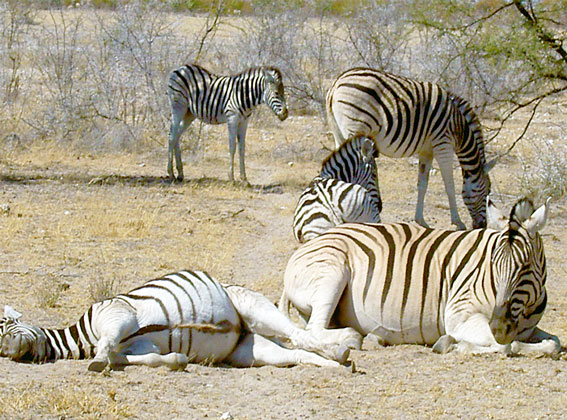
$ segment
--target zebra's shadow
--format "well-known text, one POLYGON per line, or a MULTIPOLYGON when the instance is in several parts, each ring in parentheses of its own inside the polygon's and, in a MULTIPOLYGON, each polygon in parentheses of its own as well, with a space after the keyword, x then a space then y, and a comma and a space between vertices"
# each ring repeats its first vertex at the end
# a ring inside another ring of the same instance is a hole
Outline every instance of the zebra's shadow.
POLYGON ((221 187, 240 188, 244 191, 249 190, 260 193, 269 194, 283 194, 283 186, 281 183, 263 184, 250 184, 242 182, 234 182, 217 178, 209 177, 192 178, 181 181, 173 180, 166 176, 130 175, 108 174, 92 174, 64 173, 60 173, 42 174, 0 174, 0 182, 16 184, 30 185, 49 182, 91 185, 89 186, 104 185, 150 186, 159 185, 176 187, 187 186, 193 186, 197 188, 216 187, 221 187))

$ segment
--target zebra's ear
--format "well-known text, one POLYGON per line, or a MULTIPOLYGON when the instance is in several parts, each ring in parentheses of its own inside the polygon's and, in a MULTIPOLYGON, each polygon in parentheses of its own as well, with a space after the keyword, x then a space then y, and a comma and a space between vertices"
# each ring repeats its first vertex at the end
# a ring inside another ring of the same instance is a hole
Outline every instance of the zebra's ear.
POLYGON ((8 305, 5 305, 4 311, 4 315, 2 315, 6 318, 14 319, 15 320, 19 319, 19 318, 23 315, 15 310, 15 309, 8 305))
POLYGON ((546 203, 539 208, 525 221, 524 226, 528 231, 532 235, 541 230, 545 226, 549 213, 549 206, 551 198, 550 196, 546 201, 546 203))
POLYGON ((361 149, 364 159, 365 162, 369 162, 373 160, 375 157, 375 149, 373 140, 369 138, 364 138, 362 142, 361 149))
POLYGON ((487 200, 487 228, 492 229, 498 230, 502 230, 506 228, 508 224, 508 219, 494 204, 488 195, 487 200))
POLYGON ((273 72, 271 69, 267 69, 263 71, 266 78, 269 83, 275 83, 275 77, 273 72))
POLYGON ((485 164, 483 169, 485 174, 489 173, 494 167, 498 162, 498 157, 496 157, 485 164))

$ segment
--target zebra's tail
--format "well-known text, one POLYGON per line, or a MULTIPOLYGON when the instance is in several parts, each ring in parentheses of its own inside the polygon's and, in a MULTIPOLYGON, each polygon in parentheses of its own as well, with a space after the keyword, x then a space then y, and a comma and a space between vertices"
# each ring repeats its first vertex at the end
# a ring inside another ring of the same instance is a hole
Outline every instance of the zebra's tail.
POLYGON ((329 90, 326 97, 326 115, 328 119, 328 123, 330 127, 334 137, 336 149, 338 149, 346 140, 341 131, 335 118, 332 108, 332 99, 334 88, 334 84, 329 90))
POLYGON ((287 296, 287 294, 284 287, 284 290, 280 299, 278 306, 279 311, 289 318, 290 314, 290 301, 287 296))

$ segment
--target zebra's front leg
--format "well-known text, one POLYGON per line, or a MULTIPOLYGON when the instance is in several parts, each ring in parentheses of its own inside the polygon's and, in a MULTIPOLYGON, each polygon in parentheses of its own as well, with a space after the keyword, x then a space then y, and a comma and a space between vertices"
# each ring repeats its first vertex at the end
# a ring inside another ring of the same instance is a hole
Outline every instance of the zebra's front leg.
POLYGON ((416 210, 414 220, 420 225, 424 227, 429 227, 424 218, 424 203, 426 191, 427 191, 429 175, 431 167, 433 157, 432 153, 428 152, 419 156, 418 177, 418 194, 416 206, 416 210))
POLYGON ((561 346, 559 338, 556 336, 548 333, 536 327, 532 333, 527 339, 514 342, 512 344, 513 349, 520 353, 540 353, 552 355, 557 354, 561 351, 561 346))
POLYGON ((240 178, 242 182, 247 183, 247 179, 245 169, 245 138, 247 129, 248 119, 240 121, 238 125, 238 130, 237 135, 239 155, 240 171, 240 178))
POLYGON ((445 145, 443 147, 435 150, 435 156, 440 168, 441 173, 449 203, 451 218, 451 223, 457 227, 457 230, 465 230, 466 228, 465 224, 460 219, 457 207, 453 174, 453 151, 449 146, 445 145))
POLYGON ((489 325, 488 319, 484 314, 478 313, 471 314, 464 320, 451 320, 451 314, 447 318, 447 333, 439 338, 433 346, 434 352, 443 354, 452 351, 457 351, 463 353, 497 353, 512 354, 516 352, 514 347, 510 344, 498 344, 493 335, 489 325))
POLYGON ((128 348, 123 349, 121 353, 111 353, 110 358, 111 366, 115 366, 142 365, 150 367, 156 367, 165 366, 172 370, 184 370, 189 362, 187 354, 173 352, 166 354, 161 354, 158 346, 148 338, 140 338, 132 343, 128 348))
POLYGON ((237 118, 233 117, 228 119, 228 124, 229 146, 229 171, 228 176, 230 181, 234 183, 234 157, 236 150, 236 145, 238 129, 238 122, 237 118))

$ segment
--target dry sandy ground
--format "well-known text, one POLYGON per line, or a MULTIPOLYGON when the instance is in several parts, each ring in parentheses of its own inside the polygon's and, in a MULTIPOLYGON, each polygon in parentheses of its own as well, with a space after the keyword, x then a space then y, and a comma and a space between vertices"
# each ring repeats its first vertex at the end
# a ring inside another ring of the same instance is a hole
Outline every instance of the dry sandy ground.
MULTIPOLYGON (((227 183, 226 136, 223 127, 209 132, 213 141, 198 160, 185 153, 186 183, 172 185, 165 181, 165 148, 134 156, 93 156, 56 147, 4 150, 0 157, 0 258, 0 304, 8 303, 24 314, 24 319, 42 326, 64 326, 76 320, 88 306, 96 288, 123 291, 157 275, 184 268, 204 268, 222 281, 248 285, 277 301, 286 260, 296 247, 291 231, 291 219, 297 197, 319 166, 325 142, 324 129, 314 118, 294 117, 281 124, 261 115, 254 120, 248 136, 248 171, 252 189, 227 183)), ((327 369, 312 367, 234 369, 226 366, 189 366, 183 373, 135 366, 103 374, 87 373, 87 361, 61 361, 44 365, 20 364, 0 359, 1 396, 0 418, 15 419, 127 418, 228 419, 562 419, 567 414, 567 358, 563 352, 557 361, 549 358, 433 354, 428 347, 410 345, 382 348, 365 342, 364 350, 351 353, 357 372, 341 368, 327 369)), ((567 290, 563 257, 567 243, 567 213, 562 203, 554 203, 545 237, 549 271, 549 306, 540 326, 567 341, 567 290)), ((411 219, 415 203, 416 166, 414 161, 380 159, 380 170, 385 222, 411 219)), ((504 159, 492 174, 496 201, 507 208, 520 192, 521 165, 514 156, 504 159)), ((433 173, 426 202, 426 217, 433 226, 448 227, 449 215, 439 173, 433 173)), ((464 207, 459 200, 461 216, 466 217, 464 207)))

